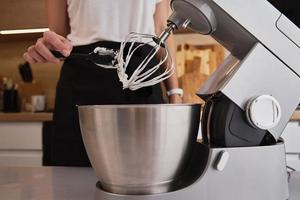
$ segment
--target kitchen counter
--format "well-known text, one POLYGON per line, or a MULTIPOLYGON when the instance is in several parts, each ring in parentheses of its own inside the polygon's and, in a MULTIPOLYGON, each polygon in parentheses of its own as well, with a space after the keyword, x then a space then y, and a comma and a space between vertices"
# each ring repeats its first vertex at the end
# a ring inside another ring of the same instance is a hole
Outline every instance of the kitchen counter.
MULTIPOLYGON (((96 188, 95 184, 97 180, 92 168, 68 167, 0 167, 0 199, 15 200, 31 200, 36 199, 51 200, 55 199, 56 200, 95 200, 94 196, 96 188)), ((300 200, 300 172, 292 172, 289 186, 290 188, 290 196, 289 200, 300 200)))
POLYGON ((51 121, 52 119, 53 114, 50 112, 45 112, 33 113, 29 112, 11 113, 2 113, 4 112, 0 113, 0 122, 36 122, 51 121))

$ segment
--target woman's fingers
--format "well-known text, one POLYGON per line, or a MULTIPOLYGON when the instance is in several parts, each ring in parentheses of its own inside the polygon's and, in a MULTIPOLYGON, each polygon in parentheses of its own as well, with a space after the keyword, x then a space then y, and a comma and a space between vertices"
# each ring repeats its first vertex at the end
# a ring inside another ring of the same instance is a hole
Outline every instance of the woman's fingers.
POLYGON ((31 58, 31 55, 27 52, 26 51, 23 55, 23 58, 28 62, 31 64, 33 64, 37 62, 32 56, 31 58))
POLYGON ((53 49, 58 51, 62 53, 65 57, 69 56, 70 53, 72 49, 72 46, 70 42, 65 38, 51 31, 48 31, 44 33, 43 38, 46 43, 46 45, 50 45, 53 49))
POLYGON ((60 60, 54 56, 51 52, 51 50, 55 50, 61 52, 65 57, 69 56, 73 47, 70 41, 63 37, 51 31, 48 31, 44 33, 43 37, 38 39, 35 45, 28 48, 27 52, 23 55, 24 59, 30 63, 43 62, 59 63, 60 60))
POLYGON ((46 62, 46 59, 41 56, 43 55, 38 54, 40 53, 36 51, 34 46, 32 46, 28 48, 28 52, 31 56, 36 62, 42 62, 42 63, 46 62))
MULTIPOLYGON (((44 39, 45 38, 39 38, 37 42, 35 46, 34 45, 34 50, 40 54, 46 61, 53 63, 59 63, 60 60, 54 57, 54 56, 49 49, 45 44, 46 43, 44 39)), ((34 56, 32 55, 31 55, 32 57, 34 56)))

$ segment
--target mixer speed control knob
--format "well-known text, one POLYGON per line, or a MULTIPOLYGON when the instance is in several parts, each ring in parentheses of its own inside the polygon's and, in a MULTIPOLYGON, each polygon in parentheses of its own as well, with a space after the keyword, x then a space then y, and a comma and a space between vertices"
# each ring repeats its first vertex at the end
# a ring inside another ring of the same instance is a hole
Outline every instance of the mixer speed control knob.
POLYGON ((246 107, 246 113, 248 122, 255 128, 257 128, 263 130, 267 130, 273 128, 278 125, 279 122, 281 118, 281 108, 279 103, 273 96, 269 95, 263 95, 256 97, 249 100, 246 107))

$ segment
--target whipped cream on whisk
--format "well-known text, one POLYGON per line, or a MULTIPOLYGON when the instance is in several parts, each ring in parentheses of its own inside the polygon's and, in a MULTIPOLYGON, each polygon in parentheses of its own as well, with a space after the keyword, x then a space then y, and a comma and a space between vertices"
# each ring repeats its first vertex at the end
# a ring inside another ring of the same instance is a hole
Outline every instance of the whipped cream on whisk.
POLYGON ((123 89, 137 90, 143 87, 151 86, 159 83, 170 77, 175 71, 175 68, 173 63, 168 49, 163 43, 163 41, 155 40, 157 37, 148 34, 130 33, 120 45, 120 49, 118 51, 101 47, 94 48, 94 53, 97 53, 99 55, 115 55, 114 60, 112 65, 106 65, 95 63, 97 65, 104 68, 109 69, 116 69, 120 82, 122 83, 123 89), (138 65, 131 75, 128 74, 127 70, 131 60, 133 56, 146 46, 146 45, 150 45, 152 48, 148 54, 143 59, 138 65), (153 66, 149 66, 150 63, 155 57, 158 58, 158 63, 153 66))

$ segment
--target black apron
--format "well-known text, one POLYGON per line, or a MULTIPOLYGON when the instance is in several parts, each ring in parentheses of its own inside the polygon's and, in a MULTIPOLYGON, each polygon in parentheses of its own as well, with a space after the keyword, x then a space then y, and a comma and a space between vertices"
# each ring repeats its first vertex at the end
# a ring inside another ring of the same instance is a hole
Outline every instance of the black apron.
MULTIPOLYGON (((51 165, 64 166, 91 166, 85 150, 81 136, 79 124, 77 105, 93 105, 116 104, 155 104, 164 103, 160 84, 139 89, 135 91, 123 90, 115 69, 105 69, 98 66, 87 60, 77 59, 66 59, 62 67, 59 81, 57 85, 56 92, 55 106, 53 118, 54 122, 54 131, 51 138, 51 165)), ((119 49, 121 43, 113 42, 103 41, 93 44, 84 46, 74 47, 72 52, 81 53, 89 53, 99 46, 114 49, 119 49)), ((129 64, 129 75, 151 49, 151 46, 147 46, 138 52, 131 60, 129 64)), ((156 64, 157 60, 152 60, 149 66, 156 64)))

